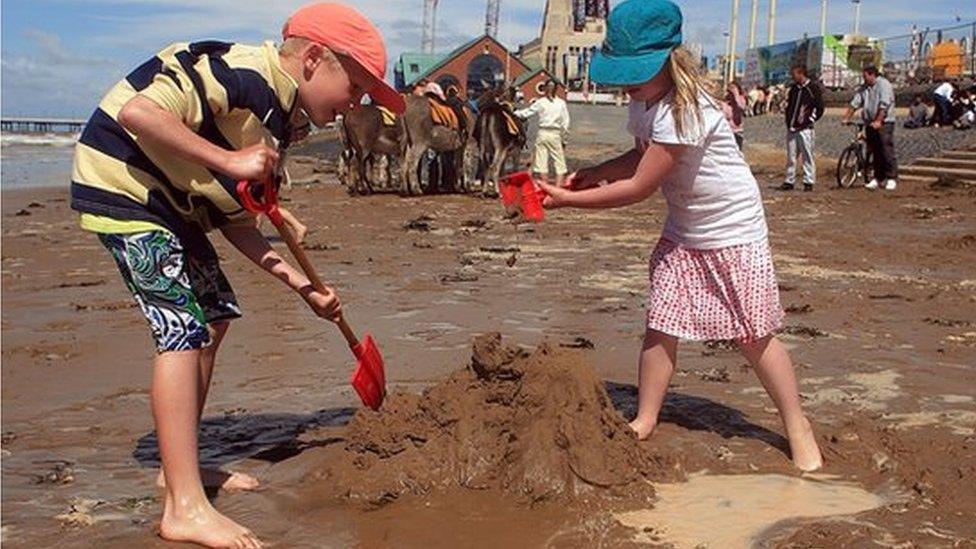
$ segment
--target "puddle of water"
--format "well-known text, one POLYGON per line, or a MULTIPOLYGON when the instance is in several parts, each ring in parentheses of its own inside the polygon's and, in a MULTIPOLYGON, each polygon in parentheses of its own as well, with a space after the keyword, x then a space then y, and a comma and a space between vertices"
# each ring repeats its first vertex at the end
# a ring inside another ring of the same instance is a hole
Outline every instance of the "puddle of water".
POLYGON ((685 483, 655 485, 658 498, 653 509, 618 513, 615 517, 622 525, 639 530, 636 541, 647 543, 669 543, 678 548, 717 547, 750 547, 768 529, 784 520, 856 514, 886 504, 885 498, 850 484, 826 480, 810 480, 780 475, 694 475, 685 483))

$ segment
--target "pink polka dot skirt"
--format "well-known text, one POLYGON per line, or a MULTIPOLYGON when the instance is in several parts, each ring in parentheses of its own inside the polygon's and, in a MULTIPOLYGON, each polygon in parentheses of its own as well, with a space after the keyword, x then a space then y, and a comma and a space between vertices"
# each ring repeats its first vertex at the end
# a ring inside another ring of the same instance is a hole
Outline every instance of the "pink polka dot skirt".
POLYGON ((716 249, 691 249, 662 238, 650 258, 650 286, 647 304, 647 328, 688 340, 731 339, 748 342, 762 338, 781 327, 784 315, 779 298, 779 291, 768 241, 764 239, 751 243, 716 249))

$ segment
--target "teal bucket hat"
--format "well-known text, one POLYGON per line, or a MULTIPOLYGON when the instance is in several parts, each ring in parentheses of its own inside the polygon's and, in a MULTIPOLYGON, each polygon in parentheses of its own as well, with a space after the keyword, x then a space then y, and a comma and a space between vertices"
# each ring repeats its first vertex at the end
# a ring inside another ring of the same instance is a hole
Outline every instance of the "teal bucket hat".
POLYGON ((667 62, 671 51, 682 43, 682 14, 677 5, 667 0, 626 0, 613 8, 608 18, 606 38, 601 49, 591 60, 589 71, 590 80, 599 84, 615 86, 626 86, 644 83, 657 75, 667 62))

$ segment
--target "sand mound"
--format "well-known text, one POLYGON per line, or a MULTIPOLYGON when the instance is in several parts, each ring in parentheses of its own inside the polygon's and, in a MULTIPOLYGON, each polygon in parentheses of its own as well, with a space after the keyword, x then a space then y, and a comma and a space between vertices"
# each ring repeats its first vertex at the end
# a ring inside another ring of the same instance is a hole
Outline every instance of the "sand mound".
POLYGON ((347 427, 344 445, 306 475, 305 485, 317 491, 324 491, 379 506, 406 493, 424 493, 432 489, 456 487, 503 490, 532 502, 561 497, 578 499, 590 496, 648 499, 654 492, 647 480, 667 477, 674 468, 638 445, 635 436, 613 406, 601 380, 577 351, 555 349, 544 343, 531 353, 503 345, 499 333, 479 337, 474 343, 471 364, 419 395, 392 394, 379 412, 360 410, 347 427))

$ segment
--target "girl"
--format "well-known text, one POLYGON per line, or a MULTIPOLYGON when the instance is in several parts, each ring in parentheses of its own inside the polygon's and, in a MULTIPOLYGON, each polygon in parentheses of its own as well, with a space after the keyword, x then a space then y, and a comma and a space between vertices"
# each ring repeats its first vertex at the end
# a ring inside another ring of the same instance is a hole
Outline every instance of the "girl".
POLYGON ((746 100, 741 87, 736 81, 730 81, 726 90, 726 95, 723 102, 723 109, 724 115, 733 133, 738 148, 742 151, 744 132, 743 123, 744 111, 746 104, 746 100))
POLYGON ((783 319, 759 187, 740 153, 718 100, 708 92, 705 78, 696 70, 699 63, 681 45, 681 12, 668 0, 628 0, 615 7, 608 18, 606 43, 589 68, 592 81, 624 88, 631 98, 628 129, 634 135, 636 148, 614 159, 574 173, 565 187, 543 184, 546 207, 613 208, 640 202, 662 188, 669 210, 662 236, 651 257, 646 331, 639 363, 639 400, 637 416, 630 424, 641 440, 649 436, 656 426, 664 397, 675 368, 678 339, 734 339, 778 408, 789 441, 793 462, 800 470, 811 471, 822 466, 822 458, 810 424, 801 410, 796 380, 788 352, 773 334, 783 319))

